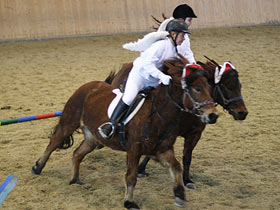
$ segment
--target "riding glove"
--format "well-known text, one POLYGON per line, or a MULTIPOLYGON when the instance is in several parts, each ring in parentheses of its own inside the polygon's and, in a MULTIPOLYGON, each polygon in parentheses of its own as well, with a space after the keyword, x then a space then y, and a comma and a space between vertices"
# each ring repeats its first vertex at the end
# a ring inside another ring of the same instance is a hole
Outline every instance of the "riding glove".
POLYGON ((171 76, 167 75, 162 73, 162 74, 159 75, 160 83, 162 83, 164 85, 169 85, 170 80, 172 79, 171 76))

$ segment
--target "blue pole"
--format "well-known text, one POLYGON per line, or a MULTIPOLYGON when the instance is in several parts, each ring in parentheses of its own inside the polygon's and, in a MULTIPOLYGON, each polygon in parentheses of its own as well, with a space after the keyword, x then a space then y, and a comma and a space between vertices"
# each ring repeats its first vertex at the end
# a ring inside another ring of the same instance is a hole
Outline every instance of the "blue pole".
POLYGON ((1 185, 0 188, 0 207, 6 198, 10 193, 16 185, 18 181, 17 176, 15 175, 9 175, 4 181, 1 185))

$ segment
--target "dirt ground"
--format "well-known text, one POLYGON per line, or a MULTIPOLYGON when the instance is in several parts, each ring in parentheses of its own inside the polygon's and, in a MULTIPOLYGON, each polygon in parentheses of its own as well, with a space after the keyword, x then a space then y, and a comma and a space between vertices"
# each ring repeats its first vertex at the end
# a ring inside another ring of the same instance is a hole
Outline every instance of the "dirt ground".
MULTIPOLYGON (((219 107, 220 117, 216 125, 208 125, 194 152, 191 173, 198 188, 194 190, 186 189, 187 199, 187 209, 232 210, 242 209, 249 210, 280 210, 280 128, 280 58, 280 26, 260 26, 252 27, 192 30, 191 43, 197 60, 205 61, 204 54, 221 63, 229 59, 238 70, 242 87, 242 91, 249 113, 245 121, 234 121, 232 117, 219 107)), ((75 143, 70 149, 53 153, 45 168, 40 176, 31 174, 31 168, 44 151, 49 141, 48 136, 59 118, 51 118, 42 120, 0 126, 0 184, 11 174, 18 175, 18 184, 0 207, 0 209, 15 210, 35 210, 39 209, 58 210, 94 210, 123 209, 125 162, 125 153, 119 152, 107 148, 88 154, 81 165, 80 176, 85 185, 69 185, 72 153, 84 137, 80 134, 75 134, 75 143)), ((139 53, 124 50, 120 46, 127 42, 136 40, 144 35, 128 35, 120 34, 111 36, 30 42, 5 43, 0 45, 0 120, 46 113, 62 110, 65 103, 75 90, 85 83, 94 80, 104 80, 110 71, 119 69, 123 63, 132 62, 139 53)), ((171 179, 167 170, 157 163, 151 162, 147 169, 150 174, 148 178, 138 179, 135 191, 135 200, 143 210, 163 210, 180 209, 174 205, 171 179)), ((175 147, 177 159, 182 160, 183 139, 178 138, 175 147)))

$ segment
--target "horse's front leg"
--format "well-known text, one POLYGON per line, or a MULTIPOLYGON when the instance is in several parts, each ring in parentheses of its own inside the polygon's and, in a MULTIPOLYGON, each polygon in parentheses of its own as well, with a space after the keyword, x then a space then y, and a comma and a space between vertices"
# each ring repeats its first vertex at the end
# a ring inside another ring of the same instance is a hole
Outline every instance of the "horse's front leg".
POLYGON ((196 185, 195 184, 190 178, 190 169, 192 158, 192 152, 199 140, 201 136, 201 132, 196 132, 198 133, 189 134, 188 136, 184 136, 185 140, 184 144, 183 157, 183 179, 184 185, 190 189, 196 189, 196 185))
POLYGON ((135 186, 137 182, 137 178, 138 166, 141 155, 137 152, 135 150, 133 151, 128 151, 127 154, 127 170, 125 178, 125 184, 126 190, 124 200, 124 207, 127 209, 140 209, 138 205, 134 202, 133 201, 133 194, 135 186))
POLYGON ((175 201, 175 205, 182 207, 185 207, 185 200, 186 202, 185 195, 185 190, 183 185, 182 176, 182 169, 180 164, 176 158, 175 157, 173 147, 170 149, 163 153, 159 153, 158 156, 158 158, 162 165, 168 168, 171 176, 173 178, 174 186, 173 190, 174 190, 175 201))
POLYGON ((85 156, 89 153, 95 149, 98 144, 94 141, 92 133, 90 132, 86 126, 83 126, 82 129, 84 133, 85 139, 80 145, 73 153, 72 164, 72 176, 71 180, 69 184, 82 184, 84 183, 80 181, 79 176, 79 170, 80 164, 85 156))

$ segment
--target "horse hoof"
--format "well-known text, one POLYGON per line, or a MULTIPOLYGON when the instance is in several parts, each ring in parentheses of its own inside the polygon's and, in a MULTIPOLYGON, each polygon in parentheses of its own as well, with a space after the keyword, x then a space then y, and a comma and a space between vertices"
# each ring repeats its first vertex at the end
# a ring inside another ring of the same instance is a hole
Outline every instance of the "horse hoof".
POLYGON ((149 175, 149 173, 143 172, 139 173, 137 175, 138 178, 148 177, 149 175))
POLYGON ((193 183, 187 183, 185 186, 190 189, 197 189, 196 185, 193 183))
POLYGON ((72 179, 69 183, 69 185, 75 184, 84 185, 84 182, 83 182, 78 179, 72 179))
POLYGON ((136 203, 129 201, 125 201, 124 206, 126 209, 133 210, 139 210, 140 209, 138 205, 136 203))
POLYGON ((180 199, 182 198, 176 197, 175 198, 175 205, 179 207, 184 208, 186 207, 185 202, 185 200, 180 199))
POLYGON ((39 175, 41 174, 41 170, 40 169, 39 170, 37 166, 33 166, 32 169, 32 174, 39 175))

